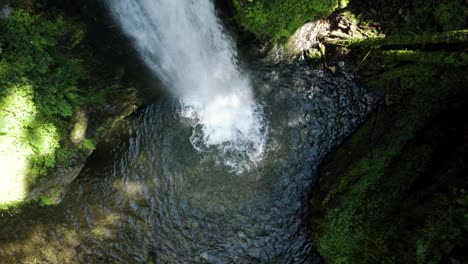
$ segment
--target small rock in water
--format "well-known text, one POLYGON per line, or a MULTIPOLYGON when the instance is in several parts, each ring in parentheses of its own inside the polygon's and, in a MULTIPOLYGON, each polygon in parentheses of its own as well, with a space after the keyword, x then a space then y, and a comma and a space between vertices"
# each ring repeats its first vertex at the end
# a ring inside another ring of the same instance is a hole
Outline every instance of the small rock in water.
POLYGON ((239 232, 238 233, 238 237, 243 240, 246 240, 247 238, 246 234, 241 231, 239 232))
POLYGON ((194 229, 198 229, 199 227, 199 223, 198 222, 194 222, 191 224, 191 228, 194 229))
POLYGON ((204 252, 200 254, 200 258, 206 261, 208 261, 209 257, 208 253, 206 252, 204 252))
POLYGON ((400 16, 403 14, 403 9, 401 8, 399 8, 398 13, 400 16))

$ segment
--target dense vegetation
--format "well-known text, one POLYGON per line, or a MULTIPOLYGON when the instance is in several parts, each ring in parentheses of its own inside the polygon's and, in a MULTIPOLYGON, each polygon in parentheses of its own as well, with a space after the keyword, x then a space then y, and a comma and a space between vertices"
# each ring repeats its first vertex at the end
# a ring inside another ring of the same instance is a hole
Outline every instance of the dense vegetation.
MULTIPOLYGON (((38 183, 57 163, 66 166, 79 156, 85 156, 95 148, 96 137, 102 130, 95 127, 91 130, 87 114, 100 105, 107 103, 106 98, 112 97, 111 92, 118 92, 120 81, 110 74, 100 75, 100 68, 106 67, 97 61, 86 39, 87 33, 86 25, 82 21, 44 4, 31 1, 22 4, 17 2, 8 17, 0 19, 0 153, 2 165, 2 191, 0 195, 0 207, 24 200, 30 188, 38 183)), ((103 119, 108 114, 101 113, 103 119)))
POLYGON ((448 120, 468 114, 462 105, 466 103, 466 93, 462 87, 466 80, 466 68, 445 69, 432 65, 411 65, 386 72, 380 81, 393 83, 391 89, 397 89, 398 99, 390 106, 382 107, 333 155, 323 168, 319 186, 313 200, 314 218, 319 251, 329 263, 351 263, 358 258, 364 263, 396 262, 417 263, 438 262, 462 244, 468 223, 467 215, 468 197, 464 189, 467 183, 463 176, 463 167, 467 160, 463 153, 466 124, 453 124, 448 120))
MULTIPOLYGON (((399 12, 413 14, 410 20, 380 20, 388 37, 364 40, 345 40, 350 44, 357 59, 359 72, 367 86, 385 95, 382 105, 348 140, 331 155, 322 167, 318 185, 313 191, 313 229, 319 252, 327 263, 383 263, 462 263, 467 259, 466 252, 468 225, 468 184, 465 166, 468 161, 466 153, 468 130, 463 117, 468 114, 468 94, 466 90, 468 58, 465 50, 468 39, 468 31, 447 31, 467 28, 463 18, 461 1, 442 1, 421 3, 418 7, 410 6, 399 12), (429 13, 429 8, 437 11, 429 13)), ((357 4, 351 1, 350 5, 356 7, 355 12, 363 9, 369 3, 364 1, 357 4)), ((377 10, 387 10, 385 5, 377 2, 369 4, 377 10)))
POLYGON ((299 0, 293 1, 271 0, 232 0, 237 11, 237 21, 248 30, 263 38, 270 38, 279 42, 284 42, 301 26, 306 22, 316 19, 326 17, 337 8, 346 6, 348 0, 299 0))
MULTIPOLYGON (((0 104, 3 136, 1 141, 7 140, 14 144, 9 146, 2 142, 2 147, 12 148, 2 151, 19 153, 18 158, 27 157, 27 167, 25 172, 17 172, 17 177, 24 173, 29 177, 25 180, 29 184, 34 183, 37 177, 45 175, 48 169, 54 166, 56 162, 56 152, 67 133, 68 121, 78 107, 93 98, 99 98, 78 89, 78 84, 87 77, 78 58, 71 56, 74 49, 81 43, 84 33, 82 26, 60 16, 49 19, 39 15, 34 15, 23 9, 18 9, 13 12, 10 17, 1 21, 1 37, 0 84, 2 88, 0 92, 0 104)), ((88 143, 81 145, 86 148, 93 148, 93 144, 88 143)), ((15 169, 21 170, 24 168, 13 168, 12 174, 15 169)))

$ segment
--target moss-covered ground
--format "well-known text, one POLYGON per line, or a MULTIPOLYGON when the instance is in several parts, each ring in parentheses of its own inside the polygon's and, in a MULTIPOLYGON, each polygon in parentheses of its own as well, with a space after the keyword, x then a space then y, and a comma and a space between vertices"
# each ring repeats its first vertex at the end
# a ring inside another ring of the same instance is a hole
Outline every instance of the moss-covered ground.
POLYGON ((465 152, 467 131, 463 118, 467 113, 467 94, 462 87, 467 80, 466 68, 442 70, 432 67, 408 68, 396 80, 394 89, 402 89, 399 101, 390 106, 383 106, 342 146, 333 153, 322 167, 318 187, 314 189, 312 204, 315 237, 319 251, 327 263, 353 263, 358 259, 363 263, 423 263, 432 262, 437 263, 450 257, 459 258, 455 249, 462 246, 468 224, 467 196, 466 189, 468 183, 464 166, 468 160, 465 152))
POLYGON ((351 46, 356 59, 357 68, 364 84, 384 95, 382 103, 360 128, 322 164, 317 185, 312 191, 312 229, 318 250, 326 263, 466 263, 468 250, 466 238, 468 233, 468 181, 466 167, 468 163, 468 128, 465 121, 468 111, 466 47, 468 41, 462 1, 414 1, 419 3, 399 1, 350 1, 349 5, 356 18, 377 21, 386 37, 369 40, 353 40, 351 46), (438 37, 453 34, 458 34, 454 40, 438 37))

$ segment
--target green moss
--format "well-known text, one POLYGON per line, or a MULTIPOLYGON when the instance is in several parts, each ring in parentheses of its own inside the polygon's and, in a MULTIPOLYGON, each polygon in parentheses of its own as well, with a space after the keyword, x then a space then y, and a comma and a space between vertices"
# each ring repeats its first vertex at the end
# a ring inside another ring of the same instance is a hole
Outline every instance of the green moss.
MULTIPOLYGON (((441 161, 437 149, 443 148, 444 144, 439 141, 448 137, 435 130, 426 128, 449 106, 454 107, 448 103, 459 95, 464 93, 462 87, 467 80, 464 66, 447 69, 440 65, 436 65, 416 63, 392 68, 376 78, 380 80, 380 85, 387 87, 387 93, 398 94, 402 98, 398 105, 385 108, 370 119, 333 155, 322 169, 320 179, 320 190, 315 190, 312 202, 315 238, 320 253, 327 263, 370 263, 436 263, 450 254, 462 236, 462 228, 460 223, 467 212, 467 208, 454 201, 452 191, 434 192, 434 188, 441 188, 438 184, 427 187, 419 187, 421 179, 429 178, 433 164, 441 161), (422 130, 429 135, 426 140, 421 139, 422 130), (421 195, 426 195, 424 207, 420 203, 421 195), (419 193, 414 188, 423 188, 419 193), (445 216, 440 214, 446 209, 445 216)), ((451 175, 442 174, 433 177, 444 177, 447 184, 457 180, 458 174, 451 175)), ((451 188, 459 187, 459 183, 453 183, 451 188)), ((463 197, 463 193, 455 197, 463 197)))
POLYGON ((51 198, 44 196, 40 196, 38 202, 39 200, 39 205, 42 206, 49 206, 55 204, 52 199, 49 199, 51 198))
POLYGON ((423 64, 449 64, 462 66, 463 65, 468 65, 468 54, 455 52, 427 52, 408 50, 389 50, 384 52, 383 50, 382 55, 384 55, 387 62, 397 62, 402 61, 417 62, 423 64))
POLYGON ((91 151, 95 149, 96 147, 96 140, 94 139, 85 139, 81 145, 80 144, 80 149, 86 151, 91 151))
POLYGON ((305 54, 306 55, 306 59, 309 64, 310 65, 316 67, 322 64, 322 54, 320 50, 316 48, 312 48, 308 50, 307 50, 305 54))
MULTIPOLYGON (((391 159, 391 154, 383 153, 387 151, 391 152, 395 150, 383 149, 359 162, 349 173, 346 178, 356 181, 352 184, 342 182, 338 189, 341 193, 346 193, 346 198, 342 200, 339 208, 330 211, 323 220, 327 223, 321 231, 323 235, 319 241, 319 250, 330 263, 338 263, 343 262, 350 263, 359 258, 364 263, 379 263, 383 258, 392 263, 393 258, 389 251, 390 246, 386 242, 391 234, 377 226, 376 223, 383 224, 386 217, 395 209, 394 204, 401 199, 400 195, 406 191, 419 173, 423 171, 429 160, 430 154, 427 147, 423 146, 406 153, 397 163, 391 159), (356 177, 365 176, 356 180, 356 177)), ((340 195, 334 192, 326 201, 326 202, 340 195)))
POLYGON ((362 39, 356 39, 344 40, 336 43, 337 45, 341 45, 353 47, 375 47, 402 46, 414 46, 421 47, 426 45, 437 44, 459 44, 468 43, 468 30, 464 29, 465 30, 457 30, 444 32, 434 33, 429 33, 414 35, 408 35, 404 34, 400 35, 394 35, 386 37, 383 36, 381 37, 362 39))
POLYGON ((247 1, 243 0, 232 0, 237 11, 237 21, 244 27, 258 36, 270 38, 278 42, 284 42, 301 26, 306 22, 315 19, 321 18, 327 16, 337 8, 346 5, 348 1, 330 0, 315 0, 311 1, 305 0, 251 0, 247 1))
POLYGON ((414 29, 417 28, 426 32, 432 32, 454 30, 466 28, 466 24, 464 12, 465 10, 463 0, 441 0, 439 1, 422 1, 419 3, 415 3, 413 14, 413 18, 404 25, 403 26, 404 30, 414 33, 414 29))
MULTIPOLYGON (((386 93, 385 106, 381 106, 346 143, 335 151, 321 169, 318 186, 312 191, 313 233, 319 252, 326 263, 436 263, 460 260, 456 248, 463 248, 463 236, 466 232, 468 207, 456 201, 467 196, 462 190, 468 186, 461 169, 467 161, 453 162, 463 155, 463 151, 456 152, 454 146, 463 145, 463 135, 452 136, 455 131, 464 129, 459 123, 457 129, 448 127, 444 121, 456 115, 466 100, 466 92, 461 89, 468 80, 466 73, 466 55, 463 49, 468 40, 461 1, 416 1, 408 11, 403 5, 401 15, 410 18, 409 23, 388 14, 387 3, 383 1, 368 1, 364 13, 369 13, 367 5, 390 17, 391 22, 375 17, 385 27, 384 32, 393 32, 398 34, 384 37, 344 40, 341 44, 352 47, 361 57, 357 61, 365 61, 360 67, 361 76, 371 88, 386 93), (456 109, 447 117, 438 117, 451 108, 456 109)), ((354 6, 362 9, 364 3, 360 2, 354 6)))

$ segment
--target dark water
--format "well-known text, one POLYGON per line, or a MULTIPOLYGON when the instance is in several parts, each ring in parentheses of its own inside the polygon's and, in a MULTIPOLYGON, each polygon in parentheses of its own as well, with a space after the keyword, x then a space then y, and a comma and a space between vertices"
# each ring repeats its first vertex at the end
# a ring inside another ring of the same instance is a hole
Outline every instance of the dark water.
POLYGON ((261 163, 241 175, 232 174, 222 165, 218 164, 216 151, 199 154, 190 144, 191 124, 178 114, 180 110, 174 100, 166 98, 145 107, 123 122, 95 152, 61 204, 52 208, 37 208, 11 218, 5 218, 0 227, 0 257, 2 263, 239 263, 319 263, 311 238, 314 226, 309 226, 309 197, 316 169, 323 157, 349 134, 370 110, 373 99, 348 76, 333 77, 323 72, 310 70, 303 64, 269 66, 256 65, 253 73, 257 98, 263 103, 266 117, 269 123, 268 153, 261 163))

